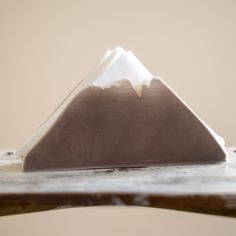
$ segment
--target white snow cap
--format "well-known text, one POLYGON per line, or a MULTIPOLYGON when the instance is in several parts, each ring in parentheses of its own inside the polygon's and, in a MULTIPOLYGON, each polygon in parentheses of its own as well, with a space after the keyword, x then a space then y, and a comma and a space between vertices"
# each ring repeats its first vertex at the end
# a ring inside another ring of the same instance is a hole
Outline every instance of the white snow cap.
POLYGON ((141 97, 142 87, 144 84, 148 86, 153 78, 153 76, 144 66, 130 50, 126 52, 122 47, 117 47, 111 51, 109 50, 106 52, 102 59, 95 68, 88 76, 86 80, 89 78, 94 79, 93 85, 103 88, 109 87, 114 84, 118 81, 125 79, 129 80, 138 96, 141 97))

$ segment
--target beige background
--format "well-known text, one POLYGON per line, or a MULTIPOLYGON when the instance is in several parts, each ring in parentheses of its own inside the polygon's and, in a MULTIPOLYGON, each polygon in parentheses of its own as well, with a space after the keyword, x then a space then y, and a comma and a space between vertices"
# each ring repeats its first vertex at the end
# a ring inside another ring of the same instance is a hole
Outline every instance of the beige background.
MULTIPOLYGON (((93 66, 106 49, 121 46, 132 50, 149 69, 152 73, 160 76, 214 129, 225 138, 227 145, 236 144, 235 126, 236 114, 235 108, 236 92, 236 45, 236 0, 206 0, 202 1, 180 0, 165 1, 153 0, 119 0, 115 1, 77 0, 42 0, 38 1, 14 0, 0 0, 0 144, 0 148, 17 148, 27 139, 63 98, 93 66)), ((74 235, 140 235, 158 235, 193 235, 208 234, 223 235, 226 229, 228 235, 235 235, 236 229, 236 220, 178 212, 153 209, 133 208, 101 208, 94 208, 63 210, 19 216, 0 218, 0 234, 5 236, 10 235, 66 235, 70 233, 74 235)))

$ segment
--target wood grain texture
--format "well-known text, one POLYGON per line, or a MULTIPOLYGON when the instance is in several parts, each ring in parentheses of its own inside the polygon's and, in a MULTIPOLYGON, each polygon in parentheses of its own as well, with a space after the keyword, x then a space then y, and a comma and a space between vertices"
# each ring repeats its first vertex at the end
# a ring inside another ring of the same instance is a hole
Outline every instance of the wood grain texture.
POLYGON ((229 154, 227 158, 226 162, 215 164, 175 166, 165 166, 142 168, 124 168, 84 170, 24 173, 21 169, 21 161, 17 159, 12 154, 6 155, 6 151, 0 152, 0 215, 7 215, 71 207, 86 206, 109 205, 130 205, 171 209, 219 215, 236 217, 236 148, 227 148, 229 154))

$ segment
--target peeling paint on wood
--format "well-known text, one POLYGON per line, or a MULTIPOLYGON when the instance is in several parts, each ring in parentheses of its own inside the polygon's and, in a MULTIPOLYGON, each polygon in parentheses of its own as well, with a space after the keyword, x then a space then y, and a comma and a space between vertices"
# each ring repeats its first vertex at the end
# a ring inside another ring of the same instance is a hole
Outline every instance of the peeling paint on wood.
POLYGON ((18 159, 12 157, 12 153, 9 158, 3 157, 4 152, 0 153, 0 215, 6 215, 70 207, 83 206, 110 205, 130 205, 163 208, 228 216, 236 216, 236 148, 227 148, 229 154, 225 163, 197 165, 151 167, 143 168, 128 168, 106 169, 67 171, 42 172, 26 173, 22 172, 20 167, 21 163, 18 159))

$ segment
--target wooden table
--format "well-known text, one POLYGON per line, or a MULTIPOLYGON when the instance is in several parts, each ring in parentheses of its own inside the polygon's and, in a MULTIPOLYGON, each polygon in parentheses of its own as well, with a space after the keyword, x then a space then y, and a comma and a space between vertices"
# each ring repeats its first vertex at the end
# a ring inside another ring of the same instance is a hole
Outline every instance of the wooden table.
POLYGON ((2 151, 0 154, 0 215, 6 215, 72 207, 92 206, 103 205, 130 205, 171 209, 219 215, 236 217, 236 148, 227 148, 229 154, 226 162, 217 164, 177 166, 170 166, 139 168, 126 168, 85 170, 44 172, 24 173, 21 169, 21 161, 17 159, 13 154, 2 151))

